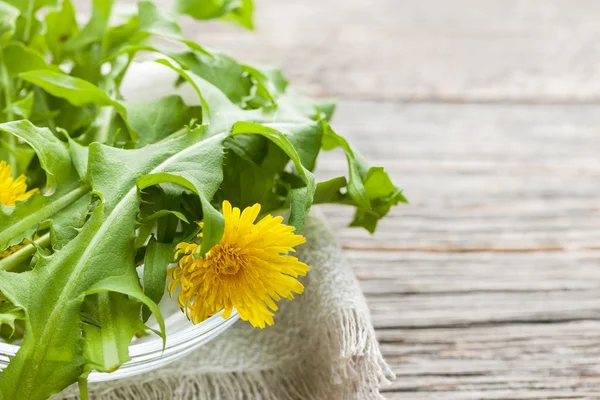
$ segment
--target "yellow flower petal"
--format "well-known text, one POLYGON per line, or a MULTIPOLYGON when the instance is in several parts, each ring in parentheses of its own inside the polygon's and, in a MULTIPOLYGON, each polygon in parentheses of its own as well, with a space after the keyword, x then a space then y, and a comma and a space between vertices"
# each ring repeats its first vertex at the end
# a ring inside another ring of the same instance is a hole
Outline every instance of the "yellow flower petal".
POLYGON ((14 206, 16 202, 24 200, 34 194, 39 193, 39 189, 33 189, 27 192, 26 177, 22 175, 16 179, 12 179, 12 166, 8 165, 5 161, 0 161, 0 203, 9 206, 14 206))
POLYGON ((309 270, 309 266, 286 254, 294 251, 293 247, 306 242, 302 236, 294 234, 294 228, 283 224, 283 218, 269 215, 258 222, 254 223, 260 212, 261 206, 257 204, 242 211, 225 200, 222 207, 225 223, 224 237, 203 257, 193 257, 199 250, 199 245, 192 243, 181 243, 176 246, 176 257, 181 256, 177 266, 170 270, 171 281, 168 286, 171 296, 179 287, 178 303, 193 323, 198 323, 222 310, 225 318, 236 308, 241 319, 249 321, 253 326, 263 328, 267 325, 272 325, 274 313, 278 308, 275 302, 282 298, 293 299, 293 293, 301 294, 305 288, 295 278, 306 275, 309 270))

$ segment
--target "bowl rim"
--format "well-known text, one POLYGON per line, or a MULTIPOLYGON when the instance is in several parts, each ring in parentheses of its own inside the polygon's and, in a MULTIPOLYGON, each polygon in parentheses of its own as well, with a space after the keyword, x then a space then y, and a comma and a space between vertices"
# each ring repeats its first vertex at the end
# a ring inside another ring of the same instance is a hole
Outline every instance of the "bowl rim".
MULTIPOLYGON (((169 335, 168 330, 168 320, 179 319, 185 314, 179 311, 168 316, 165 320, 166 335, 164 349, 162 340, 156 333, 149 333, 154 336, 151 340, 141 341, 133 340, 129 346, 129 355, 131 359, 112 372, 108 373, 94 371, 89 374, 88 381, 97 382, 122 379, 148 372, 175 361, 181 358, 216 337, 240 318, 237 309, 233 309, 231 315, 225 319, 222 315, 223 310, 194 326, 190 321, 190 326, 184 329, 169 335)), ((0 341, 0 372, 8 366, 11 358, 15 356, 21 345, 13 344, 0 341)), ((154 323, 151 329, 155 328, 154 323)))
MULTIPOLYGON (((237 310, 233 309, 231 315, 227 318, 222 317, 223 310, 205 320, 200 323, 195 325, 190 322, 189 327, 170 336, 166 331, 166 342, 164 347, 164 351, 183 344, 187 345, 195 339, 208 333, 232 320, 236 321, 239 317, 237 310)), ((158 352, 163 353, 162 342, 159 336, 155 334, 155 340, 140 342, 133 341, 129 346, 130 358, 144 356, 158 352)), ((167 321, 173 317, 178 317, 178 314, 173 314, 165 319, 165 327, 167 327, 167 321)))

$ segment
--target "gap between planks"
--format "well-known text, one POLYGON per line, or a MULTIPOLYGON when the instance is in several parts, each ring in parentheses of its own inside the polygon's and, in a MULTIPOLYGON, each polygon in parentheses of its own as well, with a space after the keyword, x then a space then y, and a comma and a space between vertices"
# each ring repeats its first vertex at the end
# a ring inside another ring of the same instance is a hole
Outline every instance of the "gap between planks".
POLYGON ((600 250, 600 246, 581 246, 576 248, 561 246, 555 246, 524 248, 471 247, 473 248, 463 247, 414 247, 392 246, 385 246, 369 245, 361 246, 355 244, 351 245, 341 245, 344 250, 363 251, 401 252, 443 253, 521 253, 544 252, 557 252, 580 251, 596 251, 600 250))

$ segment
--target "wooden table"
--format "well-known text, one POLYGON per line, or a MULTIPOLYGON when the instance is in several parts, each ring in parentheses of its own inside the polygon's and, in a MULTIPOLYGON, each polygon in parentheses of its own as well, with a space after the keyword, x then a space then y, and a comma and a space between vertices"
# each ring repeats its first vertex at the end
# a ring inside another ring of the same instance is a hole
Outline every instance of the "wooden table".
MULTIPOLYGON (((186 21, 186 32, 201 42, 228 50, 243 60, 281 65, 294 84, 308 95, 341 98, 334 125, 354 142, 374 164, 385 166, 411 201, 411 205, 396 207, 374 235, 344 227, 351 217, 349 210, 328 206, 327 211, 366 294, 384 355, 399 378, 383 391, 388 399, 600 399, 600 106, 600 3, 596 0, 373 0, 257 0, 257 32, 249 33, 215 23, 200 25, 186 21)), ((344 157, 336 153, 318 166, 320 179, 345 174, 344 157)))

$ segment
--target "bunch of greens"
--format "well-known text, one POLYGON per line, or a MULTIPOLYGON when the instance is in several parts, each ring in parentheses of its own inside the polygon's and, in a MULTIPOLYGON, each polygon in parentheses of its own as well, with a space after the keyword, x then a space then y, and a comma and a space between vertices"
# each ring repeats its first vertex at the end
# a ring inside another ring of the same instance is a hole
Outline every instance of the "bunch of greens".
POLYGON ((313 203, 337 203, 357 207, 353 224, 374 231, 377 222, 395 203, 406 201, 381 167, 369 167, 349 143, 333 131, 328 122, 333 110, 332 104, 314 101, 294 93, 278 70, 253 67, 183 38, 176 16, 184 13, 200 20, 216 18, 252 28, 252 0, 179 0, 171 14, 148 1, 140 1, 135 12, 115 18, 113 0, 93 0, 91 18, 81 27, 71 0, 0 0, 0 159, 13 166, 13 176, 26 175, 30 186, 41 190, 14 205, 0 204, 0 332, 6 341, 22 337, 20 349, 0 377, 0 399, 44 399, 78 381, 85 395, 86 378, 91 370, 111 372, 128 360, 128 346, 134 336, 146 333, 145 321, 154 313, 163 339, 167 334, 157 304, 165 290, 167 265, 172 261, 174 244, 194 237, 202 229, 202 254, 221 239, 224 221, 218 205, 225 199, 242 208, 260 202, 265 213, 288 208, 290 223, 300 230, 313 203), (197 93, 200 105, 187 104, 175 94, 144 102, 126 102, 120 94, 121 83, 139 51, 156 53, 158 62, 178 73, 179 79, 172 85, 190 85, 197 93), (348 158, 348 175, 317 184, 312 173, 320 150, 342 149, 348 158), (165 49, 153 46, 153 37, 169 41, 165 49), (136 268, 145 265, 141 282, 136 268))

